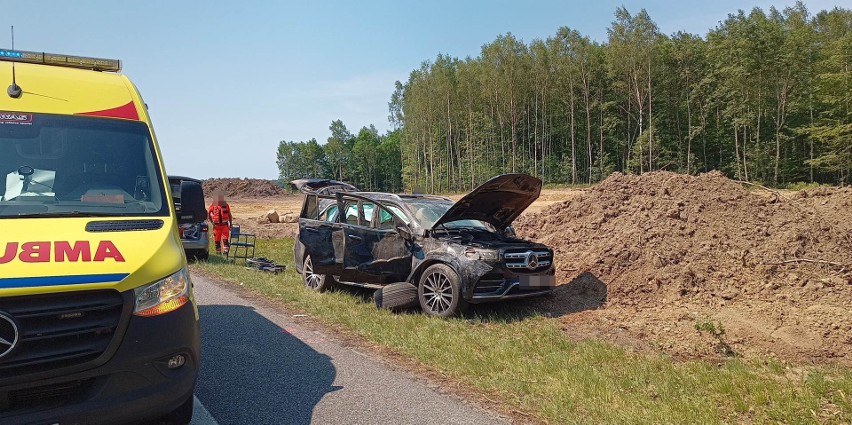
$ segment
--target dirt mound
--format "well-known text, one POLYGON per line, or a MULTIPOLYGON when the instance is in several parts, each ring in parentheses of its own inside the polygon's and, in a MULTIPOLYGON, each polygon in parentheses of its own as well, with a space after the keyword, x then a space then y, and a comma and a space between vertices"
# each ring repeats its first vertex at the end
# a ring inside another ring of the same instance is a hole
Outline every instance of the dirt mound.
POLYGON ((795 194, 794 198, 814 208, 818 212, 820 220, 825 220, 830 227, 838 232, 846 235, 847 240, 852 240, 852 223, 850 210, 852 206, 852 187, 845 187, 841 188, 819 188, 802 191, 795 194))
POLYGON ((271 180, 244 178, 216 178, 203 181, 203 189, 208 196, 212 196, 217 191, 223 191, 227 197, 246 198, 253 198, 283 196, 290 193, 281 187, 275 181, 271 180))
POLYGON ((234 223, 240 227, 242 233, 254 234, 259 239, 269 239, 288 238, 295 239, 298 234, 298 224, 288 223, 257 223, 257 219, 236 219, 234 223))
MULTIPOLYGON (((242 232, 254 234, 261 239, 286 238, 295 238, 298 231, 298 223, 259 223, 259 218, 265 215, 271 208, 283 216, 298 216, 304 200, 304 196, 300 194, 290 194, 286 193, 272 197, 249 197, 245 196, 235 197, 229 200, 235 224, 240 225, 242 232)), ((209 205, 213 202, 213 198, 208 198, 205 204, 209 205)), ((261 256, 270 254, 260 252, 261 256)))
MULTIPOLYGON (((698 177, 662 172, 632 176, 615 174, 582 195, 521 218, 515 224, 520 236, 550 245, 556 251, 559 282, 579 282, 595 278, 606 288, 603 309, 563 316, 572 327, 585 323, 620 330, 676 354, 687 356, 730 353, 769 355, 800 360, 818 358, 852 364, 852 246, 852 189, 819 189, 793 194, 749 190, 719 173, 708 173, 698 177)), ((559 303, 569 301, 558 292, 549 306, 559 314, 559 303)), ((569 285, 561 293, 576 295, 569 285)))

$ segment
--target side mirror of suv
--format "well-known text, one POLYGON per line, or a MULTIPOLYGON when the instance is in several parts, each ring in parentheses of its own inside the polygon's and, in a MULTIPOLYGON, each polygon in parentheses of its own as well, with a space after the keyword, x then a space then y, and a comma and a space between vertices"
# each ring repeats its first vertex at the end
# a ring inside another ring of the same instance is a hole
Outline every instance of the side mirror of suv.
POLYGON ((404 240, 409 241, 413 240, 413 236, 408 226, 402 223, 397 223, 395 229, 396 231, 404 240))
POLYGON ((203 190, 201 184, 191 181, 182 181, 180 189, 180 210, 177 211, 179 224, 203 222, 207 217, 207 212, 205 204, 203 190))

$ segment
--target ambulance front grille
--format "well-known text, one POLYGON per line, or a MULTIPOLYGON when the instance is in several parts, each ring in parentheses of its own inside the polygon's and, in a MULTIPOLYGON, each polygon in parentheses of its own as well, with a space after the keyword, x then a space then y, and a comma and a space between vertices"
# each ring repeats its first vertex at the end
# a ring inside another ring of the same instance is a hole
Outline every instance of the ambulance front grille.
POLYGON ((121 325, 125 303, 121 294, 112 290, 102 290, 15 297, 0 298, 0 313, 12 318, 18 327, 19 338, 14 348, 6 355, 0 358, 0 379, 34 373, 42 373, 57 369, 83 365, 96 360, 107 350, 121 325))
POLYGON ((70 400, 75 398, 80 399, 92 386, 95 379, 88 379, 41 386, 11 391, 8 394, 8 410, 22 410, 36 407, 45 408, 58 408, 65 404, 70 400))

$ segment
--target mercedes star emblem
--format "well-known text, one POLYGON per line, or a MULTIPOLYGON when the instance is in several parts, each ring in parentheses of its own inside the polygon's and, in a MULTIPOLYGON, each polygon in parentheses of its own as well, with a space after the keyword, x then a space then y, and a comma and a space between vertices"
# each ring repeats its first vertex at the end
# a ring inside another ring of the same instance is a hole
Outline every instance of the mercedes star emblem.
POLYGON ((539 264, 539 260, 537 254, 534 252, 528 252, 526 259, 526 264, 527 268, 531 270, 535 270, 538 266, 539 264))
POLYGON ((10 353, 14 349, 18 342, 19 334, 17 326, 13 320, 8 316, 0 312, 0 358, 2 358, 10 353))

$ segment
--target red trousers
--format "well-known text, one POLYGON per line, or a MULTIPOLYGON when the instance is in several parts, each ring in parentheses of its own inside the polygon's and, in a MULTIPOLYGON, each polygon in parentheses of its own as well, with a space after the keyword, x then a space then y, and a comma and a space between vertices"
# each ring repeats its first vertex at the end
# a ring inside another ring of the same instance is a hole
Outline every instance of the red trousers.
POLYGON ((220 246, 220 242, 223 242, 226 248, 229 246, 230 232, 230 227, 226 224, 215 224, 214 227, 214 240, 218 251, 220 246))

